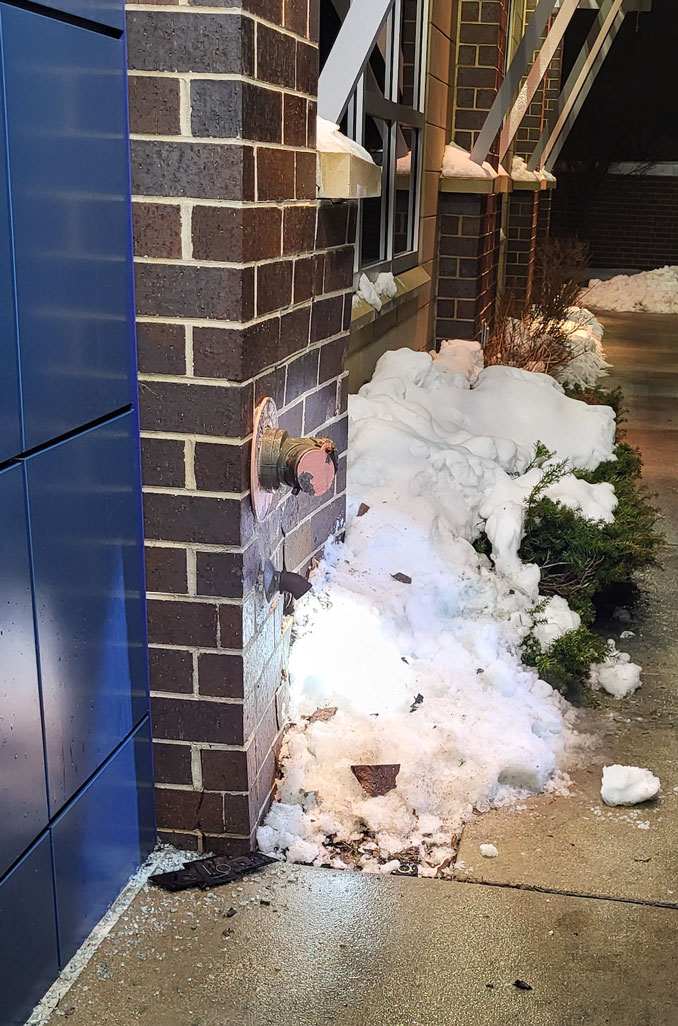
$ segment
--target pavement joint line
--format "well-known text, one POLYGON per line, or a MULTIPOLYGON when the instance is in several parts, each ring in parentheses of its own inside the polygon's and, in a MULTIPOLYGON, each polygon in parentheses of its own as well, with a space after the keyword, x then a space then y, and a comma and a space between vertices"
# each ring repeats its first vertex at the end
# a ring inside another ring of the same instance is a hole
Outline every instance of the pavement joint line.
POLYGON ((670 909, 678 911, 678 902, 664 902, 616 896, 553 889, 536 885, 515 883, 516 884, 454 877, 454 882, 465 884, 531 892, 536 892, 551 895, 591 900, 630 904, 645 907, 670 909))

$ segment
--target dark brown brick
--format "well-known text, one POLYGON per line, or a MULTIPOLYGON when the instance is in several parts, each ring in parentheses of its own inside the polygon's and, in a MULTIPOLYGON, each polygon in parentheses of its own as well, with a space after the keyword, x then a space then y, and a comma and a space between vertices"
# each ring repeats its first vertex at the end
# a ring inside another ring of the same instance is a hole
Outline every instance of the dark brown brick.
POLYGON ((185 330, 182 325, 144 322, 139 322, 136 327, 138 363, 139 373, 172 374, 183 375, 186 370, 185 345, 185 330))
POLYGON ((311 309, 310 305, 292 310, 281 316, 281 356, 290 356, 306 347, 309 341, 311 309))
POLYGON ((327 421, 333 419, 339 412, 337 401, 337 388, 336 383, 332 382, 308 396, 305 401, 305 407, 304 424, 306 433, 313 432, 327 421))
POLYGON ((343 297, 337 296, 324 299, 322 298, 315 301, 312 308, 311 341, 315 342, 339 333, 342 329, 343 311, 343 297))
POLYGON ((480 3, 476 2, 468 2, 468 0, 464 0, 461 6, 461 22, 475 22, 480 20, 480 3))
POLYGON ((312 149, 316 149, 317 135, 316 129, 317 127, 317 104, 315 100, 308 100, 307 128, 307 140, 306 145, 312 149))
POLYGON ((353 241, 352 239, 347 237, 350 210, 353 205, 349 202, 331 202, 325 201, 318 204, 317 231, 316 246, 320 249, 331 247, 342 246, 353 241))
POLYGON ((199 490, 237 492, 245 491, 249 486, 249 470, 251 441, 240 444, 199 442, 195 443, 194 463, 196 486, 199 490))
POLYGON ((285 550, 286 566, 291 569, 295 569, 307 563, 310 557, 319 550, 334 531, 341 528, 345 515, 345 501, 343 496, 336 499, 318 512, 285 538, 285 550))
MULTIPOLYGON (((286 28, 300 36, 307 36, 308 24, 308 16, 309 0, 284 0, 284 24, 286 28)), ((316 6, 315 0, 311 0, 311 6, 316 6)))
POLYGON ((136 264, 135 269, 137 314, 190 318, 210 318, 230 320, 247 320, 254 315, 254 283, 253 268, 209 267, 175 264, 136 264))
POLYGON ((156 787, 156 813, 158 828, 165 828, 220 832, 224 831, 223 812, 223 799, 220 794, 164 787, 156 787))
POLYGON ((226 832, 235 834, 248 832, 250 825, 250 806, 248 794, 236 795, 225 794, 224 797, 224 823, 226 832))
POLYGON ((211 545, 240 545, 250 537, 253 522, 246 515, 249 508, 244 506, 244 499, 219 498, 197 495, 186 495, 155 492, 146 492, 144 496, 144 520, 146 537, 151 539, 211 545))
POLYGON ((187 591, 187 565, 185 549, 176 547, 156 546, 146 546, 145 551, 146 581, 148 591, 156 593, 169 593, 185 595, 187 591))
POLYGON ((289 405, 306 392, 317 386, 318 376, 319 349, 314 349, 304 353, 292 361, 287 367, 287 375, 285 397, 285 405, 289 405))
POLYGON ((128 67, 133 70, 181 72, 197 72, 252 75, 254 71, 254 31, 251 19, 233 14, 204 14, 192 12, 140 12, 130 11, 127 16, 126 26, 128 67))
POLYGON ((202 695, 216 697, 240 699, 244 698, 244 673, 243 656, 229 653, 218 654, 214 653, 202 653, 198 659, 198 672, 199 690, 202 695))
POLYGON ((287 254, 307 252, 313 249, 314 245, 316 225, 316 206, 291 206, 284 209, 283 218, 283 252, 287 254))
POLYGON ((248 761, 246 752, 234 750, 203 749, 201 753, 203 785, 208 789, 215 791, 245 791, 248 787, 248 761))
POLYGON ((277 257, 281 252, 281 224, 282 214, 279 208, 273 207, 215 207, 200 205, 194 207, 192 217, 193 255, 197 260, 251 261, 277 257))
MULTIPOLYGON (((188 832, 168 830, 158 830, 157 833, 159 843, 171 845, 182 851, 187 850, 197 852, 202 850, 200 844, 202 836, 196 832, 188 832)), ((138 2, 138 0, 131 0, 131 2, 138 2)))
POLYGON ((193 333, 194 357, 194 369, 197 376, 227 378, 233 380, 242 380, 250 377, 274 363, 280 356, 280 318, 275 316, 243 328, 195 328, 193 333))
POLYGON ((246 600, 243 604, 235 603, 221 603, 219 607, 220 641, 222 648, 235 648, 242 647, 248 643, 255 629, 254 619, 255 617, 254 600, 246 600))
POLYGON ((141 441, 142 471, 142 480, 145 485, 171 487, 184 487, 185 483, 185 442, 178 440, 143 437, 141 441))
POLYGON ((194 136, 217 138, 239 138, 261 142, 282 142, 282 94, 272 89, 266 89, 254 83, 237 80, 198 80, 191 83, 191 125, 194 136))
POLYGON ((325 254, 324 273, 324 292, 352 289, 354 269, 354 247, 350 246, 342 249, 332 250, 325 254))
MULTIPOLYGON (((227 598, 239 598, 253 587, 256 582, 262 561, 258 546, 254 543, 242 552, 197 552, 197 586, 198 594, 206 596, 217 596, 227 598)), ((234 647, 230 644, 222 644, 222 647, 234 647)))
POLYGON ((191 750, 189 746, 166 743, 153 743, 153 758, 154 778, 156 783, 164 784, 191 785, 192 779, 191 750))
POLYGON ((256 269, 257 289, 257 315, 261 316, 276 310, 289 306, 292 300, 292 285, 293 263, 292 259, 270 263, 258 264, 256 269))
POLYGON ((318 68, 318 47, 298 40, 296 59, 296 87, 297 91, 317 97, 318 68))
MULTIPOLYGON (((180 699, 156 697, 152 701, 152 717, 154 737, 160 739, 192 741, 210 744, 240 745, 244 743, 243 718, 243 706, 238 703, 215 702, 207 699, 180 699)), ((183 828, 179 822, 174 822, 174 827, 183 828)))
POLYGON ((285 377, 285 366, 279 366, 271 369, 256 379, 254 383, 255 389, 255 408, 261 402, 263 398, 270 396, 279 408, 284 405, 285 377))
POLYGON ((181 382, 153 381, 145 385, 140 392, 140 418, 142 430, 239 437, 248 434, 251 429, 253 412, 253 385, 187 385, 181 382))
POLYGON ((308 133, 308 117, 307 113, 308 105, 308 100, 287 92, 284 96, 283 119, 283 142, 289 146, 302 147, 307 145, 308 133))
POLYGON ((261 23, 258 23, 256 37, 257 70, 256 75, 257 80, 289 88, 294 88, 296 80, 296 46, 295 41, 290 35, 280 32, 261 23))
POLYGON ((319 381, 321 384, 340 375, 344 370, 348 347, 348 342, 346 338, 338 338, 321 347, 319 369, 319 381))
POLYGON ((159 648, 150 647, 149 654, 150 688, 154 691, 189 693, 193 692, 193 660, 191 652, 179 649, 159 648))
POLYGON ((295 304, 306 301, 312 297, 316 291, 322 291, 322 282, 324 262, 324 254, 318 254, 313 256, 296 260, 294 271, 294 300, 295 304))
POLYGON ((150 644, 179 645, 210 648, 217 647, 217 608, 211 603, 175 600, 157 600, 150 597, 147 604, 149 639, 150 644))
POLYGON ((128 79, 130 132, 147 135, 178 135, 180 131, 180 84, 178 79, 130 75, 128 79))
POLYGON ((134 202, 132 207, 133 221, 134 252, 136 256, 163 258, 180 258, 182 250, 181 241, 181 224, 180 207, 169 204, 158 204, 143 202, 134 202))
POLYGON ((257 197, 259 201, 291 199, 295 197, 295 155, 293 151, 260 147, 257 151, 256 165, 257 169, 257 197))
POLYGON ((295 194, 297 199, 311 199, 315 198, 317 190, 316 171, 316 154, 312 151, 297 151, 295 157, 295 194))
POLYGON ((231 145, 206 143, 178 142, 174 143, 131 140, 132 191, 136 195, 206 198, 241 201, 254 199, 254 152, 252 147, 235 144, 231 145))

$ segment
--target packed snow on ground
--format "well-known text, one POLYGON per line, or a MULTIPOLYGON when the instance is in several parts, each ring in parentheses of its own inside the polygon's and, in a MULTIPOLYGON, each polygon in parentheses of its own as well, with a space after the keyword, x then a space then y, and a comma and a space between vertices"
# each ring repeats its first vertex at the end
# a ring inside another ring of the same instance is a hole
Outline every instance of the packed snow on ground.
POLYGON ((322 152, 349 153, 373 164, 373 159, 369 152, 360 144, 344 135, 340 130, 338 125, 317 115, 316 124, 316 149, 322 152))
POLYGON ((606 280, 592 279, 583 297, 587 305, 600 310, 624 312, 674 313, 678 312, 678 266, 665 266, 654 270, 640 272, 630 275, 621 274, 606 280))
MULTIPOLYGON (((386 353, 378 363, 372 380, 350 399, 348 506, 345 542, 329 542, 312 579, 314 588, 297 606, 289 670, 292 725, 283 748, 279 798, 258 833, 260 849, 295 861, 372 868, 403 857, 421 859, 420 873, 444 872, 453 854, 453 837, 475 812, 515 802, 540 791, 563 788, 562 761, 573 736, 574 712, 558 693, 521 663, 519 646, 536 621, 547 644, 580 621, 563 600, 551 599, 539 613, 539 569, 519 561, 525 496, 543 471, 528 469, 538 440, 575 466, 591 469, 614 454, 614 411, 569 399, 552 377, 507 367, 479 368, 477 346, 457 341, 435 355, 403 349, 386 353), (354 777, 352 765, 399 764, 396 787, 371 798, 354 777), (484 526, 493 546, 493 561, 477 553, 471 544, 484 526)), ((611 516, 616 498, 608 485, 585 486, 569 474, 557 483, 558 497, 598 520, 611 516)))
POLYGON ((624 699, 641 687, 641 666, 632 662, 628 653, 618 651, 612 640, 610 640, 610 653, 604 662, 591 665, 590 684, 595 689, 602 689, 617 699, 624 699))
POLYGON ((658 793, 661 787, 660 780, 649 769, 622 765, 613 765, 603 767, 601 794, 604 803, 611 806, 632 806, 653 799, 658 793))

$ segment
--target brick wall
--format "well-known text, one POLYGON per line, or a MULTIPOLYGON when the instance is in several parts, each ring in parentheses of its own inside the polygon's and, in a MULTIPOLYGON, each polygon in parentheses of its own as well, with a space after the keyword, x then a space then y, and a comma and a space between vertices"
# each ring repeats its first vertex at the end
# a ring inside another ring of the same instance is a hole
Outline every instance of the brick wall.
POLYGON ((507 224, 505 281, 506 289, 519 299, 529 301, 531 295, 534 272, 535 254, 537 239, 537 225, 540 193, 526 190, 515 190, 507 197, 509 206, 507 224))
POLYGON ((128 7, 131 144, 151 681, 158 820, 161 838, 200 850, 239 851, 251 847, 253 831, 269 800, 284 711, 281 671, 283 642, 281 604, 270 610, 257 586, 261 562, 268 556, 291 569, 303 567, 344 515, 344 459, 333 493, 317 499, 287 497, 261 526, 254 522, 247 488, 253 409, 262 397, 272 394, 282 411, 282 425, 295 434, 330 434, 346 453, 346 377, 343 369, 350 305, 355 209, 351 203, 319 204, 316 199, 315 100, 317 89, 317 4, 312 0, 208 0, 199 6, 128 7))
POLYGON ((678 178, 669 176, 629 175, 606 175, 601 179, 586 173, 572 175, 558 169, 558 186, 553 195, 552 230, 554 235, 578 236, 589 243, 591 251, 590 266, 597 267, 648 269, 678 263, 678 178))
MULTIPOLYGON (((454 337, 479 338, 483 323, 492 323, 498 276, 500 214, 501 200, 498 196, 441 192, 439 203, 436 330, 436 340, 454 337)), ((459 9, 456 55, 453 140, 470 151, 483 124, 502 80, 505 62, 508 0, 462 0, 459 9)), ((498 167, 496 141, 487 159, 498 167)))

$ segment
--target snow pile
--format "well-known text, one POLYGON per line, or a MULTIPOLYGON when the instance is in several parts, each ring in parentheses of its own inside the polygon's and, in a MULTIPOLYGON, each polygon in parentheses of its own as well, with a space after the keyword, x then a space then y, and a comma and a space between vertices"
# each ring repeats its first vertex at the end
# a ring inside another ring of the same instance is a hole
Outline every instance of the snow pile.
POLYGON ((380 272, 373 283, 364 272, 359 279, 359 286, 353 298, 353 304, 357 305, 356 301, 363 300, 378 311, 382 308, 384 302, 394 297, 397 293, 397 285, 392 272, 380 272))
POLYGON ((317 115, 316 124, 316 149, 321 152, 348 153, 358 157, 372 164, 374 162, 369 152, 360 144, 344 135, 340 130, 338 125, 317 115))
POLYGON ((460 375, 473 385, 484 368, 484 361, 482 347, 479 342, 459 339, 442 340, 439 354, 431 354, 437 361, 436 365, 438 369, 444 368, 452 374, 460 375))
POLYGON ((591 665, 590 684, 595 689, 602 689, 617 699, 626 698, 641 687, 641 666, 630 661, 630 655, 617 650, 612 640, 610 640, 610 653, 604 662, 591 665))
POLYGON ((529 170, 526 161, 521 156, 514 156, 512 161, 511 174, 512 181, 534 183, 544 180, 544 176, 539 172, 529 170))
POLYGON ((445 146, 442 164, 441 177, 446 178, 467 178, 494 179, 499 175, 487 161, 480 165, 471 160, 469 151, 452 142, 445 146))
MULTIPOLYGON (((414 852, 422 873, 432 875, 452 859, 454 836, 473 814, 564 784, 559 768, 572 731, 573 711, 557 692, 520 661, 520 645, 535 623, 539 568, 523 566, 519 559, 524 497, 543 471, 528 469, 538 439, 578 467, 592 468, 613 456, 614 412, 568 399, 553 378, 502 366, 479 371, 475 347, 453 343, 436 356, 404 349, 388 352, 379 361, 372 380, 350 399, 349 500, 345 543, 330 542, 313 577, 313 590, 298 603, 290 664, 290 703, 293 722, 283 748, 279 798, 257 835, 261 849, 293 860, 367 869, 414 852), (364 790, 350 767, 399 766, 394 786, 382 793, 364 790), (471 546, 484 525, 492 542, 494 565, 471 546)), ((612 511, 615 497, 607 485, 586 486, 570 475, 557 482, 561 498, 598 517, 612 511)), ((558 637, 579 620, 563 600, 551 599, 537 617, 545 640, 558 637)))
POLYGON ((619 765, 612 765, 603 767, 601 796, 605 804, 612 806, 630 806, 653 799, 658 793, 661 786, 659 778, 652 774, 649 769, 619 765))
POLYGON ((674 313, 678 312, 678 266, 665 266, 656 270, 644 271, 630 275, 618 275, 607 280, 592 279, 589 284, 589 290, 584 294, 587 304, 601 310, 624 312, 674 313))
POLYGON ((611 365, 606 360, 602 343, 604 328, 587 308, 573 307, 568 309, 568 317, 562 324, 568 335, 573 355, 567 366, 556 375, 562 385, 581 385, 585 387, 592 387, 596 385, 600 377, 607 376, 608 369, 611 365))

